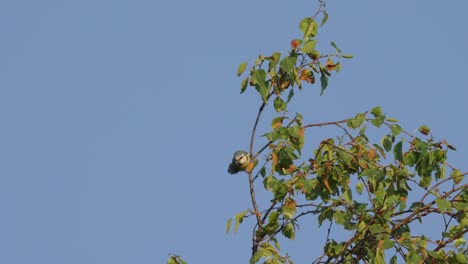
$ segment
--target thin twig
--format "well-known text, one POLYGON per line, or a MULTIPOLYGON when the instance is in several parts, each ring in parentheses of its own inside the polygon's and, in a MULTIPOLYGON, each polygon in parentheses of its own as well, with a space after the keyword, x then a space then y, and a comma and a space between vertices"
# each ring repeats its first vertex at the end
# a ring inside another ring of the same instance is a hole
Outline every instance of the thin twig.
POLYGON ((437 251, 444 247, 448 244, 452 242, 456 239, 457 239, 462 236, 466 233, 468 232, 468 228, 464 228, 462 231, 457 234, 446 241, 439 244, 433 251, 437 251))
POLYGON ((336 125, 338 124, 347 122, 349 119, 349 118, 347 119, 336 121, 327 122, 319 123, 305 125, 304 128, 314 127, 318 127, 330 125, 336 125))
MULTIPOLYGON (((416 210, 393 227, 391 232, 395 232, 397 230, 402 226, 407 224, 413 221, 419 217, 413 218, 413 217, 428 209, 433 205, 436 203, 437 198, 423 207, 420 208, 416 210)), ((459 190, 466 189, 468 185, 468 184, 465 184, 455 189, 453 189, 441 196, 440 199, 444 199, 448 197, 451 194, 459 190)))
MULTIPOLYGON (((249 185, 251 200, 254 211, 256 217, 258 228, 258 229, 262 229, 262 224, 261 215, 256 201, 254 185, 254 179, 253 175, 252 170, 248 173, 249 185)), ((257 115, 252 131, 249 150, 252 162, 254 162, 253 153, 253 149, 256 131, 261 115, 266 105, 266 103, 273 93, 272 91, 268 96, 266 101, 262 102, 262 103, 258 111, 257 115)), ((252 255, 256 253, 258 248, 259 242, 260 242, 258 238, 254 236, 253 240, 252 251, 252 255)))

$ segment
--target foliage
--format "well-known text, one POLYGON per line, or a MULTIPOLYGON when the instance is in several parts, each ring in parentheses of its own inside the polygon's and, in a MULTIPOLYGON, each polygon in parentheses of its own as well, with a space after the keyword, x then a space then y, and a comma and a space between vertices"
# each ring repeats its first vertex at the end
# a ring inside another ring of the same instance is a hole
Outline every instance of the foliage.
POLYGON ((172 254, 171 256, 170 254, 169 261, 168 259, 167 264, 187 264, 187 262, 185 261, 179 256, 172 254))
MULTIPOLYGON (((318 29, 328 20, 324 2, 320 1, 320 6, 315 15, 303 19, 299 25, 302 37, 291 41, 291 49, 284 57, 277 52, 267 56, 259 55, 241 82, 241 94, 252 86, 261 98, 261 103, 253 129, 249 151, 253 162, 263 159, 263 165, 256 169, 247 171, 253 208, 235 216, 236 230, 245 217, 255 217, 255 227, 252 240, 252 256, 249 263, 292 263, 291 257, 280 253, 279 237, 294 239, 299 221, 307 216, 317 218, 320 225, 326 222, 349 231, 350 237, 343 241, 327 236, 322 254, 312 263, 342 263, 346 262, 383 263, 389 258, 392 264, 401 259, 409 263, 458 263, 466 263, 467 246, 463 237, 468 229, 467 206, 468 192, 463 180, 465 175, 447 163, 447 153, 455 148, 445 141, 436 141, 427 126, 420 126, 418 136, 404 131, 395 118, 387 118, 381 108, 377 107, 348 119, 323 123, 306 124, 301 114, 291 114, 287 108, 298 90, 319 81, 322 95, 327 88, 332 72, 341 71, 341 59, 352 59, 352 55, 342 53, 334 41, 330 43, 335 53, 325 55, 316 49, 318 29), (304 148, 306 130, 325 126, 335 126, 341 133, 337 137, 323 139, 313 151, 304 148), (429 215, 439 215, 445 223, 439 238, 413 235, 412 228, 417 223, 424 223, 429 215), (267 143, 257 151, 253 149, 257 126, 265 107, 273 107, 277 114, 271 121, 271 131, 263 135, 267 143), (253 183, 263 180, 263 188, 271 194, 271 203, 260 207, 255 197, 258 187, 253 183), (371 126, 386 131, 380 141, 374 142, 367 133, 371 126), (421 193, 421 197, 411 197, 410 192, 414 194, 421 193), (310 157, 303 153, 314 153, 310 157), (321 16, 321 22, 316 21, 321 16)), ((244 75, 249 65, 243 62, 238 69, 238 76, 244 75)), ((227 227, 228 231, 232 220, 230 219, 227 227)))
POLYGON ((250 217, 254 219, 254 230, 252 236, 252 254, 249 263, 293 263, 291 257, 282 253, 280 244, 283 238, 294 240, 300 221, 308 217, 316 218, 320 228, 324 223, 328 224, 328 234, 324 242, 322 255, 311 257, 312 263, 397 263, 403 261, 410 263, 468 263, 466 242, 464 237, 468 230, 467 204, 468 190, 463 178, 467 175, 446 162, 448 153, 456 149, 446 141, 435 140, 428 126, 421 126, 416 134, 409 133, 401 127, 396 119, 387 117, 379 106, 346 119, 321 123, 307 123, 300 113, 293 114, 287 109, 298 91, 314 85, 319 85, 321 95, 326 91, 332 74, 340 71, 342 67, 341 60, 354 57, 341 51, 335 42, 331 42, 332 54, 326 54, 316 49, 318 31, 328 20, 325 1, 319 1, 320 5, 315 14, 300 21, 299 27, 303 35, 291 41, 289 53, 283 55, 277 51, 269 56, 259 55, 249 68, 246 62, 239 65, 237 75, 243 76, 240 93, 253 89, 259 95, 261 102, 252 131, 249 151, 251 166, 244 171, 248 176, 252 207, 238 214, 228 221, 226 228, 228 233, 234 220, 234 232, 250 217), (308 130, 331 126, 337 129, 339 135, 321 140, 313 150, 305 149, 306 135, 308 130), (258 150, 254 150, 254 143, 257 138, 256 131, 263 112, 270 106, 277 115, 270 120, 271 130, 260 137, 266 142, 258 150), (414 233, 415 226, 427 224, 435 217, 442 218, 441 235, 434 238, 414 233), (331 236, 330 229, 338 227, 347 231, 350 236, 343 240, 331 236), (258 204, 255 194, 261 190, 268 192, 272 199, 266 204, 258 204), (374 140, 368 132, 372 129, 382 132, 380 140, 374 140))

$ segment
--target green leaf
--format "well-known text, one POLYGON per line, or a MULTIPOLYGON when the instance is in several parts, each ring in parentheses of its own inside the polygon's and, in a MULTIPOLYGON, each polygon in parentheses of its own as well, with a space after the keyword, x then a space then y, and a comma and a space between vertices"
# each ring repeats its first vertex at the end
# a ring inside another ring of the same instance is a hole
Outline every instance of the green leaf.
POLYGON ((468 262, 468 256, 464 255, 466 254, 458 253, 460 254, 456 254, 454 260, 455 258, 456 264, 464 264, 468 262))
POLYGON ((342 51, 343 50, 339 49, 334 41, 331 41, 331 45, 335 48, 338 53, 341 53, 342 51))
POLYGON ((385 241, 384 239, 383 248, 384 250, 392 248, 394 245, 395 244, 394 241, 390 240, 391 239, 386 239, 385 241))
POLYGON ((463 238, 458 238, 460 239, 455 239, 454 242, 454 247, 458 248, 458 247, 466 245, 466 240, 463 238))
POLYGON ((347 123, 348 127, 354 129, 355 129, 361 126, 365 120, 365 114, 361 113, 359 113, 353 118, 348 120, 347 123))
POLYGON ((281 112, 286 110, 286 104, 282 99, 282 98, 278 96, 278 97, 275 98, 274 103, 274 107, 276 111, 277 112, 281 112))
POLYGON ((306 31, 312 19, 309 17, 302 19, 299 25, 299 27, 302 33, 305 34, 306 31))
POLYGON ((266 190, 270 190, 273 189, 277 182, 277 179, 273 176, 271 175, 269 176, 265 178, 264 177, 263 183, 266 190))
POLYGON ((169 261, 168 259, 167 264, 187 264, 187 262, 183 260, 178 256, 174 255, 171 255, 169 261))
POLYGON ((451 202, 445 199, 437 198, 436 201, 437 206, 441 212, 441 213, 445 213, 446 211, 450 211, 451 207, 451 202))
POLYGON ((228 234, 230 230, 232 222, 233 219, 231 218, 229 218, 226 224, 226 234, 228 234))
POLYGON ((285 205, 281 208, 283 216, 287 219, 292 219, 292 218, 296 213, 297 208, 296 207, 296 202, 295 200, 291 198, 287 198, 285 202, 285 205))
POLYGON ((391 130, 394 136, 396 136, 400 134, 402 130, 402 128, 397 124, 392 124, 390 127, 391 130))
POLYGON ((288 223, 285 227, 283 227, 281 231, 284 236, 289 239, 294 240, 295 236, 295 231, 294 227, 292 223, 288 223))
POLYGON ((455 170, 454 169, 450 175, 450 177, 454 179, 454 181, 456 184, 460 183, 463 179, 464 178, 463 175, 460 170, 456 169, 455 170))
POLYGON ((427 175, 429 176, 422 176, 421 179, 419 183, 422 187, 426 188, 429 187, 432 181, 432 179, 431 175, 427 175))
POLYGON ((269 66, 269 70, 276 68, 277 64, 278 64, 281 56, 281 53, 279 52, 275 52, 275 54, 274 52, 270 58, 269 56, 269 62, 270 62, 269 66))
POLYGON ((238 67, 237 74, 237 76, 243 75, 242 74, 245 70, 247 66, 247 62, 245 62, 241 63, 238 67))
POLYGON ((309 17, 310 18, 305 18, 300 22, 299 27, 302 32, 304 35, 304 39, 308 39, 310 37, 314 37, 316 34, 318 29, 318 25, 316 21, 313 19, 309 17))
MULTIPOLYGON (((374 192, 376 198, 379 203, 382 203, 385 197, 386 193, 386 191, 385 191, 382 183, 377 183, 375 188, 376 190, 374 192)), ((373 178, 372 180, 374 180, 373 178)))
POLYGON ((294 90, 292 89, 290 89, 288 96, 288 98, 286 102, 287 103, 289 103, 292 98, 293 98, 294 94, 294 90))
POLYGON ((359 182, 359 183, 356 184, 356 190, 358 194, 361 194, 363 190, 363 184, 359 182))
MULTIPOLYGON (((279 199, 277 200, 282 200, 286 195, 288 193, 289 187, 287 184, 285 184, 283 179, 278 181, 277 182, 273 188, 272 192, 273 192, 275 198, 279 199)), ((279 172, 279 174, 284 174, 281 169, 279 172)))
POLYGON ((276 238, 275 238, 270 239, 274 242, 274 246, 275 246, 277 250, 281 250, 280 245, 277 240, 276 238))
POLYGON ((296 62, 297 61, 297 57, 293 56, 289 56, 284 58, 280 61, 280 67, 284 69, 286 72, 291 73, 292 73, 295 68, 296 62))
POLYGON ((354 55, 350 54, 343 54, 340 56, 346 59, 350 59, 354 57, 354 55))
POLYGON ((278 221, 279 217, 279 213, 276 211, 272 211, 274 212, 271 212, 268 218, 268 224, 264 226, 264 231, 268 234, 273 234, 279 227, 279 223, 278 221))
POLYGON ((373 234, 377 234, 383 232, 384 230, 383 226, 379 225, 375 224, 377 225, 373 225, 369 226, 369 231, 373 234))
POLYGON ((293 126, 288 129, 289 133, 288 137, 290 141, 292 146, 299 152, 300 152, 304 144, 304 131, 302 127, 300 126, 293 126))
POLYGON ((378 116, 371 120, 371 122, 375 127, 379 127, 384 123, 385 117, 383 116, 378 116))
POLYGON ((341 162, 345 165, 351 169, 357 169, 356 164, 352 161, 354 160, 354 156, 344 151, 338 151, 336 153, 341 162))
POLYGON ((241 92, 240 92, 241 94, 244 93, 247 87, 249 79, 249 77, 246 77, 246 78, 242 80, 241 87, 241 92))
POLYGON ((415 164, 417 160, 416 154, 417 156, 417 154, 411 151, 412 152, 407 152, 404 156, 404 164, 410 167, 413 167, 415 164))
POLYGON ((399 142, 394 146, 393 151, 396 161, 397 160, 401 162, 403 162, 402 147, 403 142, 401 141, 399 142))
POLYGON ((385 150, 385 151, 389 152, 391 150, 392 146, 392 140, 390 136, 389 135, 385 135, 387 136, 384 136, 381 143, 385 150))
POLYGON ((375 264, 385 264, 384 255, 384 251, 378 248, 377 249, 374 257, 370 263, 375 264))
POLYGON ((264 102, 266 102, 268 97, 269 91, 269 87, 265 80, 266 76, 266 71, 262 69, 257 69, 259 70, 255 70, 252 74, 252 79, 254 80, 255 86, 257 90, 261 96, 264 102))
POLYGON ((385 116, 382 111, 381 107, 376 107, 371 110, 371 114, 375 117, 371 122, 374 126, 379 127, 383 124, 385 120, 385 116))
POLYGON ((398 122, 398 120, 394 118, 386 118, 386 121, 391 122, 395 122, 393 123, 398 122))
POLYGON ((422 259, 422 257, 419 252, 413 251, 409 251, 407 255, 406 256, 405 262, 409 264, 417 264, 421 263, 422 259))
POLYGON ((316 39, 308 41, 303 45, 302 50, 305 53, 311 53, 316 50, 315 49, 315 48, 317 41, 316 39))
POLYGON ((327 87, 328 85, 328 77, 324 74, 322 73, 320 78, 321 84, 321 92, 320 94, 321 96, 327 87))
POLYGON ((380 106, 376 106, 378 107, 375 107, 370 111, 371 113, 374 117, 383 116, 383 114, 382 110, 380 106))
POLYGON ((343 225, 346 220, 345 221, 345 217, 343 213, 340 209, 338 209, 334 212, 333 217, 334 220, 337 224, 342 225, 343 225))
POLYGON ((322 26, 327 22, 328 18, 329 17, 327 12, 325 11, 323 11, 323 16, 320 26, 322 26))
POLYGON ((347 203, 352 205, 353 204, 352 197, 352 193, 351 189, 347 188, 347 189, 343 194, 343 196, 345 200, 347 203))

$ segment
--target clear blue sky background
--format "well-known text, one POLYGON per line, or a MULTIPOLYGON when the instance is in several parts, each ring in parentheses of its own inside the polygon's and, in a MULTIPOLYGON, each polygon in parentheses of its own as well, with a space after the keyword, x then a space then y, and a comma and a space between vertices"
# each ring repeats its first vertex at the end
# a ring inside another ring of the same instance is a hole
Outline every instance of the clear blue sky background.
MULTIPOLYGON (((102 0, 59 1, 1 0, 0 9, 0 264, 165 263, 169 253, 180 254, 191 263, 246 263, 249 257, 252 222, 246 221, 236 235, 225 235, 225 223, 228 218, 249 207, 247 181, 242 175, 228 176, 226 169, 234 150, 247 147, 249 134, 260 100, 250 92, 239 96, 240 79, 235 76, 238 62, 288 49, 290 40, 299 36, 298 22, 315 11, 316 1, 241 0, 235 1, 200 0, 196 1, 102 0)), ((463 0, 445 1, 331 1, 328 10, 331 18, 318 37, 324 51, 333 39, 344 52, 355 54, 355 59, 344 61, 343 71, 331 79, 328 91, 320 98, 318 85, 310 87, 300 94, 303 98, 292 111, 301 111, 309 122, 338 120, 380 105, 389 116, 398 118, 407 130, 413 131, 422 124, 427 124, 439 139, 446 139, 459 150, 450 156, 452 163, 466 171, 468 126, 466 121, 468 92, 467 66, 468 56, 468 2, 463 0)), ((313 238, 313 242, 289 247, 297 263, 309 263, 313 256, 319 256, 324 236, 306 227, 297 242, 313 238)))

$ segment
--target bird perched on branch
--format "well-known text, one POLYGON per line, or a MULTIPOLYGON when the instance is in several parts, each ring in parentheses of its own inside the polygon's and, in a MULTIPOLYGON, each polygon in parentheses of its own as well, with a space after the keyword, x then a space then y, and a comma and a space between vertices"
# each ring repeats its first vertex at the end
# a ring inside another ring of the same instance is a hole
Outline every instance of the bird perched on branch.
POLYGON ((250 156, 246 151, 240 150, 235 152, 232 161, 229 165, 228 169, 228 173, 233 174, 235 174, 241 171, 244 171, 248 166, 251 160, 250 156))

